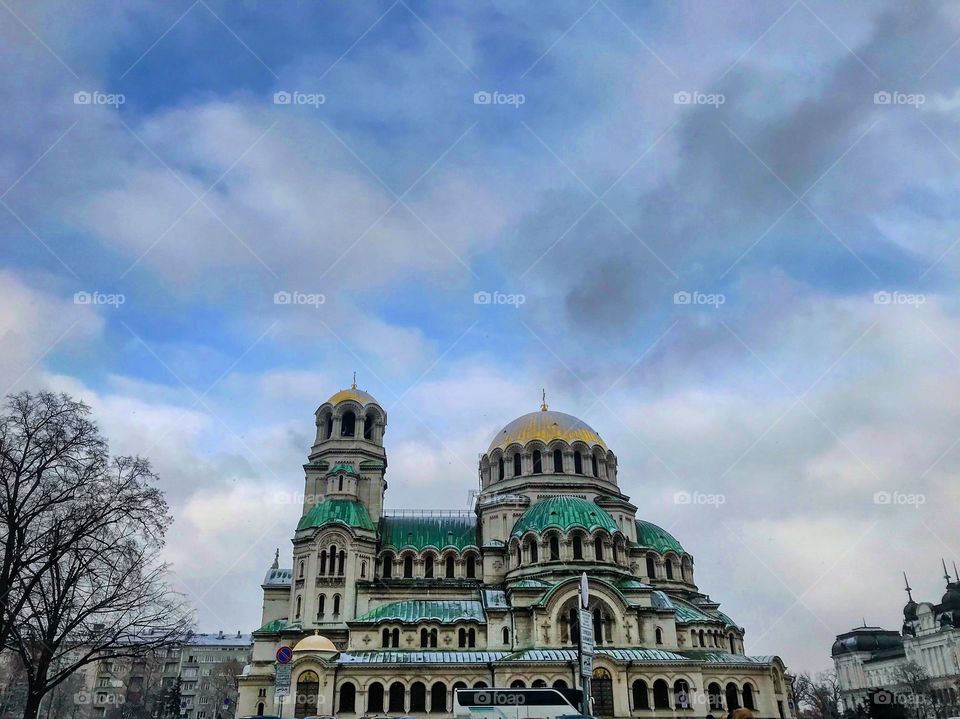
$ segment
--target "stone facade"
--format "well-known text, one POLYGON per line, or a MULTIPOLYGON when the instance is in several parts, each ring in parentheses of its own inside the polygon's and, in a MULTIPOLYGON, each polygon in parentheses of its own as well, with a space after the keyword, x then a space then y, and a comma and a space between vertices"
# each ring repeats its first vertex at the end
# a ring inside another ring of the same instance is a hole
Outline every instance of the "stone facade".
POLYGON ((274 696, 275 653, 283 644, 294 647, 292 694, 283 705, 283 716, 391 714, 450 715, 456 687, 579 686, 576 647, 579 630, 576 609, 580 575, 587 573, 597 650, 592 684, 595 714, 615 717, 718 716, 741 704, 770 719, 789 719, 783 662, 776 656, 746 656, 743 630, 695 585, 693 557, 667 531, 636 517, 637 508, 619 489, 617 459, 598 434, 581 420, 545 407, 512 421, 497 435, 479 462, 480 484, 473 511, 384 511, 387 459, 383 441, 388 417, 373 397, 353 387, 337 393, 316 411, 316 438, 305 469, 303 513, 292 538, 292 569, 281 568, 278 556, 264 578, 262 626, 254 634, 253 660, 240 679, 239 715, 278 714, 280 707, 274 696))

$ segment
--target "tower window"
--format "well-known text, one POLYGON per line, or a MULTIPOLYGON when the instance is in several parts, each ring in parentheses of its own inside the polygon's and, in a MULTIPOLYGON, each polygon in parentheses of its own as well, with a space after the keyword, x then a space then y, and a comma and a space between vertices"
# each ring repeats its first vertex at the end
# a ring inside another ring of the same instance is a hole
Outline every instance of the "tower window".
POLYGON ((325 430, 324 439, 331 439, 333 432, 333 418, 332 414, 327 414, 325 420, 325 430))
POLYGON ((347 411, 342 415, 341 422, 341 436, 348 437, 352 437, 355 435, 356 421, 356 417, 354 411, 347 411))
POLYGON ((595 455, 591 456, 592 474, 594 477, 598 477, 598 462, 595 455))
POLYGON ((528 541, 528 551, 531 563, 535 563, 538 562, 538 547, 536 542, 533 538, 528 541))
POLYGON ((403 558, 403 578, 413 578, 413 560, 412 556, 408 555, 403 558))
POLYGON ((646 558, 646 569, 648 578, 655 578, 656 576, 655 563, 653 557, 648 555, 646 558))
POLYGON ((372 440, 374 421, 373 415, 368 413, 364 419, 363 438, 367 440, 372 440))
POLYGON ((499 457, 497 462, 498 470, 498 477, 497 475, 498 480, 504 480, 504 461, 502 456, 499 457))
POLYGON ((338 491, 343 491, 344 483, 344 478, 341 474, 338 479, 338 491))
POLYGON ((318 617, 324 616, 325 611, 325 604, 326 596, 322 594, 318 596, 318 613, 317 611, 318 617))
POLYGON ((426 557, 424 567, 424 577, 430 579, 434 578, 434 557, 430 555, 426 557))
POLYGON ((535 450, 533 453, 533 474, 542 474, 542 456, 540 450, 535 450))
POLYGON ((330 559, 329 576, 333 576, 336 575, 337 555, 337 549, 336 545, 332 545, 330 552, 330 559))
POLYGON ((578 560, 583 559, 583 547, 582 540, 580 536, 574 536, 572 544, 573 546, 573 559, 578 560))
POLYGON ((446 578, 454 578, 454 558, 452 555, 448 555, 445 560, 445 574, 446 578))
POLYGON ((583 474, 582 456, 579 451, 574 454, 574 470, 575 474, 583 474))
POLYGON ((603 546, 603 542, 601 537, 597 537, 595 540, 595 557, 598 561, 602 561, 604 559, 603 546))
POLYGON ((341 598, 339 594, 335 594, 333 598, 333 615, 335 616, 339 615, 340 611, 341 598))
POLYGON ((476 560, 474 555, 470 554, 467 558, 466 565, 466 577, 473 580, 476 576, 476 560))
POLYGON ((517 453, 513 455, 513 476, 520 476, 522 473, 521 454, 517 453))
POLYGON ((555 473, 563 473, 563 455, 561 449, 556 449, 553 453, 553 468, 555 473))
POLYGON ((392 578, 393 560, 393 555, 388 553, 383 555, 382 559, 381 574, 382 578, 389 579, 387 578, 392 578))
POLYGON ((560 557, 559 539, 556 535, 552 535, 549 540, 550 558, 551 561, 558 561, 560 557))

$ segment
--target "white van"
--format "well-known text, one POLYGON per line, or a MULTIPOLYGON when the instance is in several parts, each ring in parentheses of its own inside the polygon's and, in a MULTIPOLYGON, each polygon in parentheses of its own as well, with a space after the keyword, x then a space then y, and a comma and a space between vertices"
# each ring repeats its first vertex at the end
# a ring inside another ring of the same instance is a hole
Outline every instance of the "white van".
POLYGON ((459 689, 455 691, 453 702, 453 714, 456 719, 559 719, 563 717, 569 719, 580 718, 581 691, 577 689, 559 689, 555 688, 515 689, 485 688, 483 689, 459 689))

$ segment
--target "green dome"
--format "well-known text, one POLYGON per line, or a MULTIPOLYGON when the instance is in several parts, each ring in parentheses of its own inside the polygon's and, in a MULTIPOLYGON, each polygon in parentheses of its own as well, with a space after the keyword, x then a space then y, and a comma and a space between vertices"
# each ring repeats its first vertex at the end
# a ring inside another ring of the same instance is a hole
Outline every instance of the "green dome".
POLYGON ((637 542, 641 547, 648 547, 654 549, 661 554, 671 550, 679 554, 684 554, 685 551, 678 541, 668 532, 655 524, 641 520, 636 520, 637 542))
POLYGON ((302 517, 297 527, 298 531, 306 529, 316 528, 333 523, 338 523, 350 527, 372 531, 375 529, 366 507, 358 501, 346 499, 329 499, 314 505, 307 514, 302 517))
POLYGON ((618 527, 610 515, 596 504, 581 498, 566 496, 556 496, 539 502, 526 511, 513 527, 512 536, 520 536, 529 531, 541 533, 550 528, 555 528, 566 531, 574 527, 580 527, 590 532, 600 527, 612 533, 618 531, 618 527))

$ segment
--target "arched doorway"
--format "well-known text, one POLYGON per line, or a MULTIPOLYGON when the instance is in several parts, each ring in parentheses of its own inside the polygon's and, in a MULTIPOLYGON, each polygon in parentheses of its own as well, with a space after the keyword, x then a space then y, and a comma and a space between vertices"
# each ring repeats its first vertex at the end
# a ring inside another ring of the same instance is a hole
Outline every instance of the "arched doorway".
POLYGON ((593 709, 594 713, 599 716, 614 716, 613 691, 613 687, 612 678, 609 672, 605 669, 601 667, 594 668, 591 684, 591 694, 594 702, 593 709))
POLYGON ((296 686, 294 716, 297 719, 318 714, 319 677, 315 672, 307 670, 301 673, 297 679, 296 686))

